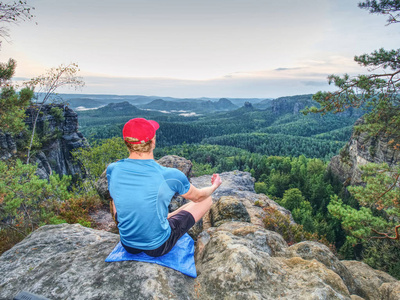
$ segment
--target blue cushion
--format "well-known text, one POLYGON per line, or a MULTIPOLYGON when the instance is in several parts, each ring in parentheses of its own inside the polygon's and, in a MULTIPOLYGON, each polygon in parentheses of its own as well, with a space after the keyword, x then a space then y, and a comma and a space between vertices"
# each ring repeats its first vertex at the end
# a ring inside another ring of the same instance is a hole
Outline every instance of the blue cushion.
POLYGON ((171 268, 191 277, 196 278, 197 274, 195 266, 194 255, 194 242, 192 238, 186 233, 178 240, 178 241, 171 251, 164 255, 159 257, 153 257, 149 256, 143 252, 138 254, 131 254, 127 252, 121 244, 120 241, 113 250, 105 260, 107 262, 111 262, 132 260, 159 264, 159 265, 171 268))

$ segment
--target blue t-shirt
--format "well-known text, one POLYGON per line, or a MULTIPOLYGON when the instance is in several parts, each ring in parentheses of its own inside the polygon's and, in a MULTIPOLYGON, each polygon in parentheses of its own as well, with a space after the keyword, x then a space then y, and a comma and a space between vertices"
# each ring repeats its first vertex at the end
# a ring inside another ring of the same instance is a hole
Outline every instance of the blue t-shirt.
POLYGON ((168 212, 168 206, 173 196, 177 193, 181 195, 189 192, 190 184, 188 179, 180 170, 173 168, 168 168, 161 166, 152 159, 139 160, 127 158, 111 164, 107 168, 107 177, 110 194, 113 199, 118 215, 118 227, 122 243, 127 246, 134 248, 145 250, 152 250, 158 248, 169 238, 171 231, 167 218, 168 212))

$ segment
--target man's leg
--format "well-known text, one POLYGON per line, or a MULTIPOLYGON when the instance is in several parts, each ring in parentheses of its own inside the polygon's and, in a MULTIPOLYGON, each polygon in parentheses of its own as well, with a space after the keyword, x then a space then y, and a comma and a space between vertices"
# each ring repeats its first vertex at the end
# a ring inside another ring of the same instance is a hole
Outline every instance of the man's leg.
POLYGON ((195 220, 195 222, 198 222, 205 214, 210 208, 213 203, 212 200, 211 196, 200 202, 192 202, 192 201, 182 206, 176 210, 168 214, 168 218, 169 218, 183 210, 190 212, 193 216, 195 220))
POLYGON ((192 214, 195 220, 195 222, 198 222, 206 213, 211 207, 213 203, 212 201, 212 197, 210 196, 204 200, 200 202, 191 202, 181 207, 182 209, 180 210, 184 210, 187 211, 192 214))
POLYGON ((180 211, 184 209, 192 203, 191 200, 190 202, 183 205, 174 211, 168 214, 167 218, 169 218, 175 215, 180 212, 180 211))

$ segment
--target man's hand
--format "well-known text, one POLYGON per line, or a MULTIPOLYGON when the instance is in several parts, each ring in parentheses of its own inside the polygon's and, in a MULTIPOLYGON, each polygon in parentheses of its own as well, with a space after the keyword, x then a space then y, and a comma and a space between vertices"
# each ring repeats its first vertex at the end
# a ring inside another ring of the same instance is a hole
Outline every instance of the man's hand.
POLYGON ((217 188, 222 184, 222 181, 219 175, 220 174, 213 174, 211 180, 211 184, 217 188))

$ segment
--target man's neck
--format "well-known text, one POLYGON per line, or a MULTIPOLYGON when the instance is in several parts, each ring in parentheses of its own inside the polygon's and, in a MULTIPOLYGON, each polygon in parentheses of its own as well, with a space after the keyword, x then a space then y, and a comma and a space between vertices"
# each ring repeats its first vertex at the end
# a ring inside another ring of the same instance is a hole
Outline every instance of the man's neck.
POLYGON ((153 151, 146 153, 134 152, 130 152, 129 158, 132 159, 137 159, 141 160, 148 159, 154 159, 153 151))

